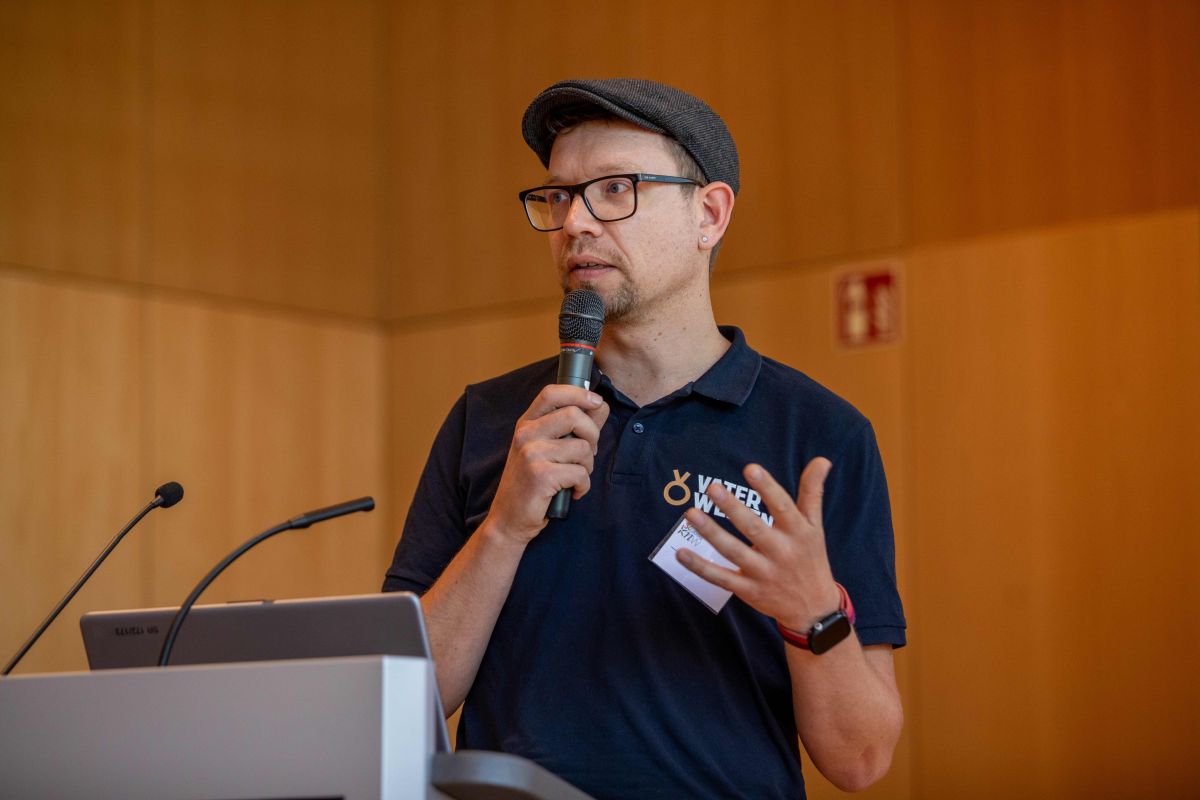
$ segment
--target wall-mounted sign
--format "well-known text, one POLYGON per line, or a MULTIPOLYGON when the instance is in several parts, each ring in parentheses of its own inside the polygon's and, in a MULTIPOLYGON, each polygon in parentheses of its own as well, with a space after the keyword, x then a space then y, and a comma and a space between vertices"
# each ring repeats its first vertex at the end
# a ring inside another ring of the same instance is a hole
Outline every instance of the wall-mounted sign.
POLYGON ((900 340, 901 328, 902 294, 900 284, 899 262, 884 262, 848 269, 835 276, 835 341, 843 347, 859 347, 894 343, 900 340))

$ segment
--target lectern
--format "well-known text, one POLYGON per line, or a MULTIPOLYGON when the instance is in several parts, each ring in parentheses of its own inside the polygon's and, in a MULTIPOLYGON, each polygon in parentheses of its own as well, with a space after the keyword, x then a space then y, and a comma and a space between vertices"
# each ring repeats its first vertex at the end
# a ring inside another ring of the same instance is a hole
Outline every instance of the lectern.
POLYGON ((429 659, 394 656, 356 657, 131 669, 7 677, 0 681, 0 798, 125 798, 215 800, 342 798, 349 800, 452 798, 459 800, 586 800, 588 796, 529 761, 497 753, 435 753, 435 681, 429 659))

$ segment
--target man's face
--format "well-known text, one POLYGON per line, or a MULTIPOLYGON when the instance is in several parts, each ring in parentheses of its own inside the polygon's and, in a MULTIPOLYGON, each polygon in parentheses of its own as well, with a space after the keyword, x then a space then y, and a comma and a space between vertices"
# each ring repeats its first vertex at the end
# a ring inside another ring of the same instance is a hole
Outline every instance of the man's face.
MULTIPOLYGON (((676 185, 644 183, 638 185, 638 209, 632 217, 614 222, 597 221, 577 195, 562 229, 549 233, 551 252, 564 292, 586 287, 604 298, 607 321, 640 319, 694 292, 697 278, 707 281, 707 257, 695 248, 700 213, 693 201, 693 193, 676 185)), ((552 149, 547 184, 570 185, 606 175, 632 173, 678 175, 678 167, 662 136, 622 122, 587 122, 558 135, 552 149)))

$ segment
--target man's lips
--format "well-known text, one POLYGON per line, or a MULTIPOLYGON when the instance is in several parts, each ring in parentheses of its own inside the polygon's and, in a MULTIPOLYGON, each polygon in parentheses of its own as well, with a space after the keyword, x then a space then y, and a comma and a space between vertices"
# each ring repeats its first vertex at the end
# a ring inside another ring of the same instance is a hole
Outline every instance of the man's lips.
POLYGON ((577 275, 584 278, 596 276, 608 270, 615 269, 612 265, 603 261, 586 257, 572 257, 568 262, 568 271, 572 274, 577 275))

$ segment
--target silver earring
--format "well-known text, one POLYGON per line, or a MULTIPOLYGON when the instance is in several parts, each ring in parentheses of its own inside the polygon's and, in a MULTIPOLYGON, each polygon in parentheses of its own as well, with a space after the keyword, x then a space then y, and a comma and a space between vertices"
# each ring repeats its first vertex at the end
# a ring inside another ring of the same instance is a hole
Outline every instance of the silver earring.
POLYGON ((710 240, 708 236, 702 236, 701 238, 701 242, 706 243, 710 240))

